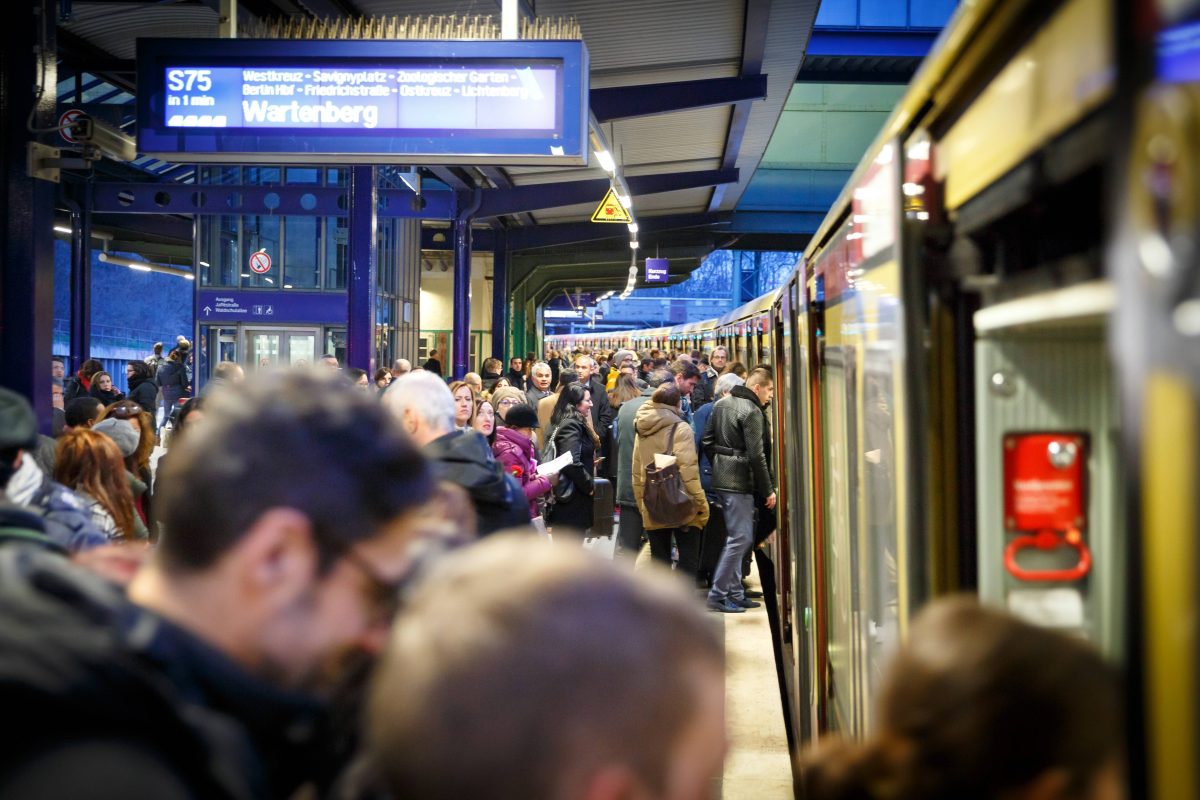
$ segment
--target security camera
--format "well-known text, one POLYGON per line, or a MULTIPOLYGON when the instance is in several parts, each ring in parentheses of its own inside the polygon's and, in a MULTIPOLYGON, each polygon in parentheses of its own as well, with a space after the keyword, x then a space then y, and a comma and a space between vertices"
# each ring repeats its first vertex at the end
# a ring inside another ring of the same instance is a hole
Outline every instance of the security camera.
POLYGON ((73 134, 83 147, 84 159, 97 160, 103 155, 117 161, 132 162, 137 158, 137 153, 135 140, 118 129, 87 115, 81 115, 72 123, 73 134))

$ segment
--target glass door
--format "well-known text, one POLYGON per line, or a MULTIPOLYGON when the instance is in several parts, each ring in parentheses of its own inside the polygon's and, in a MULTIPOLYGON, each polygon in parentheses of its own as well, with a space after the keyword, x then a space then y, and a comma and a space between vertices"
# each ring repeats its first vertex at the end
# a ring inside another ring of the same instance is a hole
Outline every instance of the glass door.
POLYGON ((245 339, 246 367, 251 370, 274 368, 284 366, 310 366, 314 363, 317 353, 318 330, 306 328, 279 328, 275 329, 245 329, 245 339))

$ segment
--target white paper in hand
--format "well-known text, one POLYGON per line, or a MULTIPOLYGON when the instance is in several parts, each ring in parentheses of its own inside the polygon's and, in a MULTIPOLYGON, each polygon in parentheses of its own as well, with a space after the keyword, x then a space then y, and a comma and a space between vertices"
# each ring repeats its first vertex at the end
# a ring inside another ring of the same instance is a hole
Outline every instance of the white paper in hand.
POLYGON ((573 457, 572 452, 566 452, 549 462, 544 463, 537 466, 536 472, 538 476, 544 476, 560 472, 566 466, 572 463, 573 457))
POLYGON ((677 456, 665 454, 657 453, 654 455, 655 469, 660 470, 677 463, 677 456))

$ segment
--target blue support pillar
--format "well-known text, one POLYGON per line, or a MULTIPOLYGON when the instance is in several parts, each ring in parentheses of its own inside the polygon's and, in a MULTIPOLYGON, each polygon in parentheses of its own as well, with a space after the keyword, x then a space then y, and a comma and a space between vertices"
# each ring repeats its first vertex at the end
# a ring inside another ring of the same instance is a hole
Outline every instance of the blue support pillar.
POLYGON ((79 187, 79 198, 66 198, 66 206, 70 212, 72 233, 70 282, 71 290, 69 361, 69 372, 73 374, 78 371, 90 354, 92 254, 91 245, 91 183, 86 183, 79 187))
POLYGON ((46 6, 39 4, 13 6, 2 32, 4 67, 0 72, 0 103, 5 109, 6 134, 0 141, 0 176, 4 201, 0 213, 3 261, 0 270, 0 384, 31 399, 42 433, 51 433, 50 365, 53 335, 54 245, 53 222, 57 185, 52 182, 29 177, 26 166, 26 144, 40 137, 26 130, 27 117, 34 128, 45 129, 54 126, 57 77, 55 21, 41 17, 46 6), (40 97, 30 89, 41 85, 40 97))
POLYGON ((470 323, 471 318, 470 295, 471 261, 472 253, 471 222, 482 201, 482 192, 477 188, 472 194, 462 193, 458 195, 458 210, 454 222, 455 251, 453 281, 452 352, 453 357, 451 375, 454 380, 460 380, 469 371, 470 323))
POLYGON ((375 308, 377 276, 377 191, 376 168, 372 166, 355 166, 350 169, 348 237, 348 255, 349 263, 348 286, 347 347, 346 365, 373 373, 375 357, 375 308))
POLYGON ((508 304, 507 255, 507 242, 502 234, 493 253, 492 339, 492 357, 499 359, 507 364, 505 351, 509 333, 508 304))

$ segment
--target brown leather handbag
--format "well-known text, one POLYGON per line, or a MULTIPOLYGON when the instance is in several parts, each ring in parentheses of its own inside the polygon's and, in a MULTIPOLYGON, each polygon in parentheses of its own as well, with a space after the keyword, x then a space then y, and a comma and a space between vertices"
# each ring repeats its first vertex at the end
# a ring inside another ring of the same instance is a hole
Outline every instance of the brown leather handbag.
MULTIPOLYGON (((643 495, 643 502, 649 515, 656 526, 676 528, 684 525, 695 516, 694 502, 685 489, 677 462, 658 470, 652 460, 645 467, 645 481, 643 495)), ((666 455, 674 455, 674 438, 678 423, 669 430, 666 455)))

